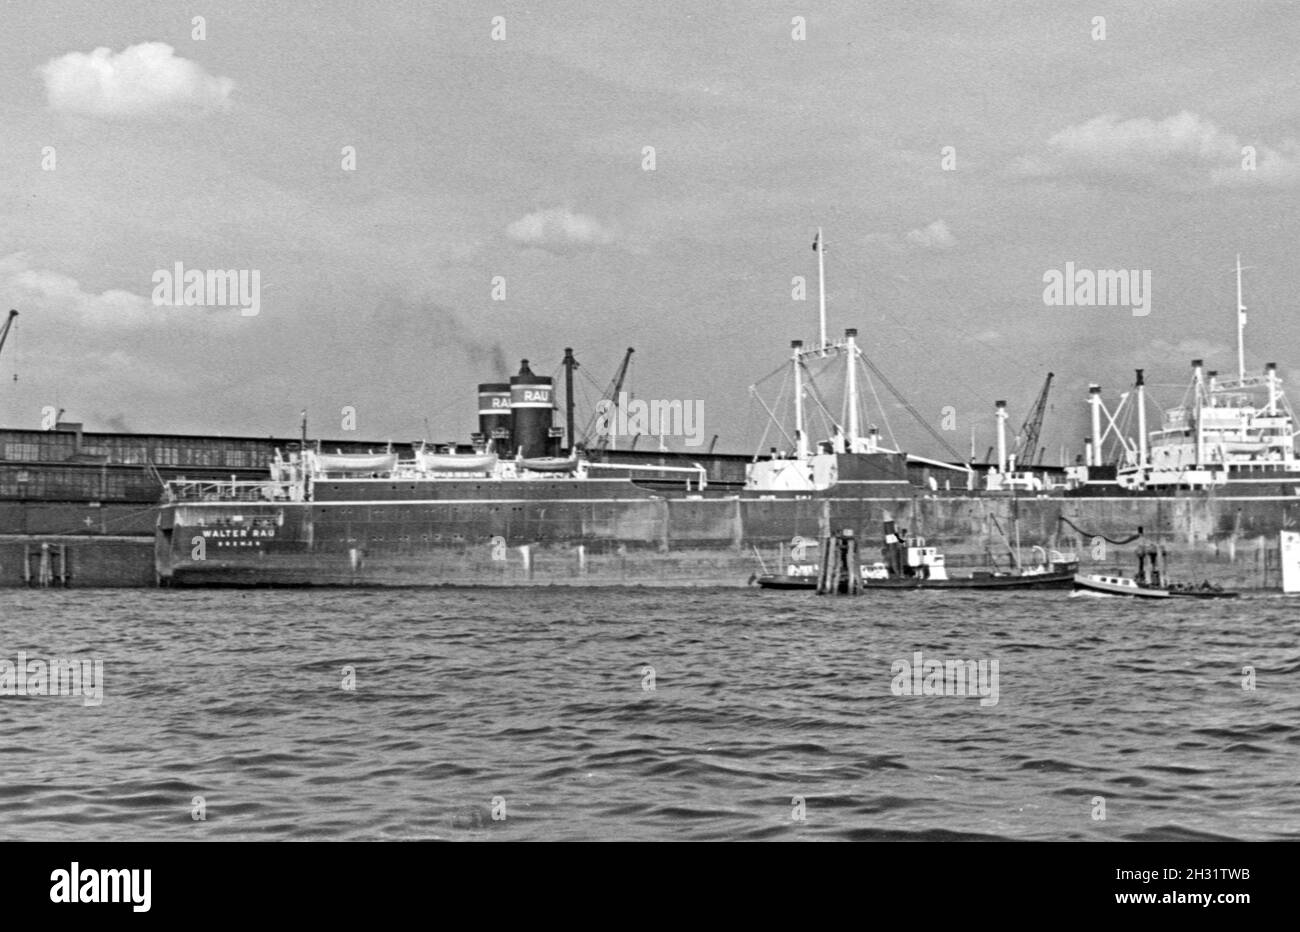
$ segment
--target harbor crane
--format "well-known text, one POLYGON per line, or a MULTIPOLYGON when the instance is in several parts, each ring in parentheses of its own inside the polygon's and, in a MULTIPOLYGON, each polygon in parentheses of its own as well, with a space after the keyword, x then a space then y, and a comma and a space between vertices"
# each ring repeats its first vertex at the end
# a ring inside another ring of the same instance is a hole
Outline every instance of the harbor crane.
POLYGON ((1038 444, 1046 411, 1046 405, 1054 373, 1048 372, 1041 390, 1029 413, 1017 434, 1015 452, 1015 460, 1017 464, 1031 465, 1039 455, 1038 444))
MULTIPOLYGON (((608 400, 612 409, 617 408, 619 401, 619 396, 626 378, 634 349, 629 347, 603 400, 608 400)), ((606 431, 600 434, 596 440, 595 449, 599 452, 603 452, 608 448, 612 432, 606 431)), ((594 426, 599 415, 598 411, 586 433, 589 439, 591 430, 594 426)))
MULTIPOLYGON (((0 353, 2 353, 6 341, 14 321, 18 315, 18 311, 11 309, 3 326, 0 330, 0 353)), ((17 380, 17 374, 15 371, 14 379, 17 380)))
POLYGON ((11 309, 3 326, 0 330, 0 351, 2 351, 14 320, 18 315, 18 311, 11 309))

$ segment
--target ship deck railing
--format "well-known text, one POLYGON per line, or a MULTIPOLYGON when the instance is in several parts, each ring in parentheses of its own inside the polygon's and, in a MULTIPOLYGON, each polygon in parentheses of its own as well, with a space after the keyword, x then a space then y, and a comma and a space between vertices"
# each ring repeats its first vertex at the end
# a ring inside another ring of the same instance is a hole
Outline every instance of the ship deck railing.
POLYGON ((685 486, 688 492, 691 488, 691 477, 696 479, 696 491, 702 491, 707 487, 708 481, 706 468, 697 463, 687 467, 656 464, 639 464, 596 462, 587 462, 586 469, 604 469, 648 472, 685 474, 685 486))
POLYGON ((300 502, 306 499, 303 484, 299 482, 287 482, 268 480, 241 481, 185 480, 173 480, 166 484, 165 501, 169 502, 300 502))

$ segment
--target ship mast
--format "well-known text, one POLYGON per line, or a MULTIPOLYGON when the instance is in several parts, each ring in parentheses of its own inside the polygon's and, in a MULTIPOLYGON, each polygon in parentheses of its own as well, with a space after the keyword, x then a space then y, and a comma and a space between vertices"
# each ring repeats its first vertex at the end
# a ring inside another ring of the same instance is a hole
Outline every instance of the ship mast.
POLYGON ((1242 302, 1242 253, 1238 252, 1236 256, 1236 376, 1240 382, 1245 379, 1245 306, 1242 302))
POLYGON ((824 241, 822 229, 819 225, 813 248, 818 252, 819 272, 819 304, 820 338, 819 348, 824 348, 827 344, 826 319, 826 309, 824 283, 824 241))
POLYGON ((1192 363, 1193 371, 1193 408, 1195 424, 1195 462, 1198 468, 1203 462, 1204 450, 1204 438, 1202 420, 1202 409, 1208 403, 1204 395, 1204 386, 1202 369, 1203 365, 1203 359, 1194 359, 1192 363))
POLYGON ((1144 381, 1144 369, 1136 369, 1136 383, 1139 444, 1138 465, 1140 469, 1145 470, 1148 458, 1148 441, 1145 402, 1144 381))
POLYGON ((565 413, 569 455, 574 457, 577 443, 575 429, 575 403, 573 387, 573 372, 578 366, 572 348, 566 347, 562 363, 565 371, 565 390, 566 400, 565 413))
POLYGON ((802 461, 807 459, 808 449, 804 424, 802 366, 801 356, 803 341, 795 340, 791 342, 792 352, 792 364, 794 368, 795 422, 797 448, 796 453, 798 459, 802 461))
POLYGON ((857 452, 856 448, 859 437, 859 419, 856 375, 857 351, 856 341, 857 331, 854 327, 845 331, 847 355, 847 374, 846 391, 849 409, 848 418, 848 452, 857 452))

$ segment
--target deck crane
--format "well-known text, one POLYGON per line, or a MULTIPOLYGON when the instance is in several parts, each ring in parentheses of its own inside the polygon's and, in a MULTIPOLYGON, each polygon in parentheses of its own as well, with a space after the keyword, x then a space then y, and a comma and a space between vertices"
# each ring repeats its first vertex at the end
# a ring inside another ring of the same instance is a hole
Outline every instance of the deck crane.
MULTIPOLYGON (((602 400, 607 400, 612 408, 617 408, 619 401, 619 396, 626 378, 634 349, 629 346, 610 386, 602 400)), ((609 444, 612 431, 605 431, 596 439, 595 448, 598 452, 604 452, 609 444)), ((589 440, 591 430, 595 424, 594 418, 592 424, 587 430, 587 437, 589 440)))
POLYGON ((1049 372, 1038 396, 1016 437, 1015 460, 1018 465, 1031 466, 1038 455, 1038 444, 1046 409, 1046 404, 1054 374, 1049 372))
MULTIPOLYGON (((14 321, 18 315, 17 310, 11 309, 7 318, 2 328, 0 328, 0 353, 2 351, 14 321)), ((17 373, 14 374, 15 382, 17 379, 17 373)))

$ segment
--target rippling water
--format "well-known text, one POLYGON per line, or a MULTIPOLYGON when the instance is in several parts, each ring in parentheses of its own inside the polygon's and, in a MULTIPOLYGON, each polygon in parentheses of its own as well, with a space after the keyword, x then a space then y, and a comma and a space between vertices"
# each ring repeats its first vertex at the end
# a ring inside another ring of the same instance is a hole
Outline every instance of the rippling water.
POLYGON ((1300 839, 1300 606, 1279 596, 1220 602, 1143 603, 1042 594, 877 593, 841 599, 760 591, 538 589, 398 591, 0 591, 0 659, 45 656, 102 659, 105 697, 97 708, 70 697, 0 696, 0 839, 1143 839, 1300 839), (919 650, 932 659, 998 660, 999 702, 986 707, 970 696, 894 696, 890 664, 919 650), (1241 688, 1247 665, 1255 668, 1256 690, 1241 688), (206 820, 191 818, 195 796, 203 797, 206 820), (355 670, 355 689, 343 689, 344 666, 355 670))

